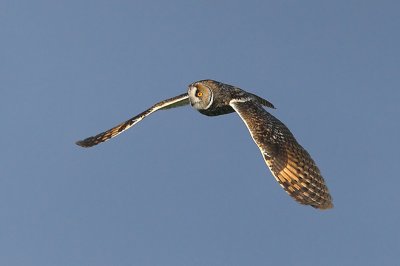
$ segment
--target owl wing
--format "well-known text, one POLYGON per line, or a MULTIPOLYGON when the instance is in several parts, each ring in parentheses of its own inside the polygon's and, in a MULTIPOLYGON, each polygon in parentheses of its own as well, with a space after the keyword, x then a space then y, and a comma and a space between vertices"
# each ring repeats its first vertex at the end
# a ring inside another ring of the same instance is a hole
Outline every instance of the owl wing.
POLYGON ((288 194, 301 204, 310 205, 315 208, 326 209, 333 207, 332 200, 327 187, 321 174, 315 163, 307 151, 299 144, 286 126, 280 121, 269 113, 259 104, 249 98, 247 99, 235 99, 230 102, 230 106, 238 113, 246 125, 253 139, 259 148, 267 165, 275 178, 288 194))
POLYGON ((82 147, 91 147, 100 143, 108 140, 118 135, 131 127, 149 115, 159 110, 169 109, 189 104, 189 98, 187 93, 185 93, 180 95, 157 103, 145 111, 114 127, 104 132, 98 134, 94 136, 76 142, 76 144, 82 147))

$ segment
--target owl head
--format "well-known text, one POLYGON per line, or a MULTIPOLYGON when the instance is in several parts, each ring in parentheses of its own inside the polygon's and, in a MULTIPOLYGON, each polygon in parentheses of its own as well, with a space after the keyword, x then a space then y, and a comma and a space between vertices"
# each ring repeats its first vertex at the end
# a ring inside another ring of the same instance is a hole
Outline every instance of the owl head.
POLYGON ((213 101, 212 81, 210 80, 203 80, 205 81, 200 81, 190 84, 188 90, 189 99, 191 106, 198 110, 206 110, 212 105, 213 101))

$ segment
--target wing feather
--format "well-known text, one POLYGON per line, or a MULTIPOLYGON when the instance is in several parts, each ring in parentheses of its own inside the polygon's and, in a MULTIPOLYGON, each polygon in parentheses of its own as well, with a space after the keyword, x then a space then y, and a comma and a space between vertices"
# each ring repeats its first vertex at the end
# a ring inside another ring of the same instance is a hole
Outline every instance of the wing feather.
POLYGON ((82 147, 91 147, 98 144, 106 141, 116 136, 125 131, 136 124, 149 115, 159 110, 169 109, 189 104, 189 98, 187 93, 185 93, 175 97, 159 102, 143 112, 112 128, 104 132, 98 134, 94 136, 76 142, 76 144, 82 147))
POLYGON ((267 165, 275 178, 288 194, 301 204, 310 205, 315 208, 326 209, 333 207, 331 196, 323 178, 317 166, 309 154, 296 140, 293 135, 284 124, 265 110, 260 103, 255 102, 250 98, 244 99, 235 99, 230 102, 230 106, 235 110, 245 123, 253 139, 259 148, 267 165))

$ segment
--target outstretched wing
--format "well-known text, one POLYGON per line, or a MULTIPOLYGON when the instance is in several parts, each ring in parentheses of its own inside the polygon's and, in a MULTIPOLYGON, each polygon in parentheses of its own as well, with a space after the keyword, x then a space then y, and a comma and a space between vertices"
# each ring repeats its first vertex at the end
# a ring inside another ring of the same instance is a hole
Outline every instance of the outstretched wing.
POLYGON ((149 115, 159 110, 173 108, 189 104, 189 98, 187 93, 180 95, 160 102, 154 105, 150 108, 136 116, 135 116, 124 122, 106 131, 94 136, 76 142, 76 144, 82 147, 91 147, 100 143, 108 140, 118 135, 131 127, 149 115))
POLYGON ((246 125, 253 139, 259 148, 267 165, 275 178, 288 194, 301 204, 310 205, 315 208, 326 209, 333 207, 332 200, 327 187, 321 174, 315 163, 309 154, 296 140, 290 131, 283 123, 263 109, 261 105, 250 98, 246 99, 235 99, 230 102, 230 106, 238 113, 246 125))

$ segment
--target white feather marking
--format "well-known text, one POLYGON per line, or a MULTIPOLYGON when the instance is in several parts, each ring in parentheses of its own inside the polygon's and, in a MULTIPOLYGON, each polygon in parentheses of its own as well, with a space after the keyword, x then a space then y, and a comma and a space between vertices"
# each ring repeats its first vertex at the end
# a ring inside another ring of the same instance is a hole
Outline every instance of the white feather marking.
MULTIPOLYGON (((252 99, 248 97, 244 97, 246 98, 234 99, 233 99, 229 102, 229 106, 230 105, 235 109, 236 113, 237 111, 232 104, 236 103, 237 102, 244 102, 251 101, 252 99)), ((239 112, 238 114, 240 115, 239 112)))
POLYGON ((208 105, 206 106, 205 110, 206 110, 212 105, 214 96, 212 92, 210 90, 211 96, 211 98, 208 105))

